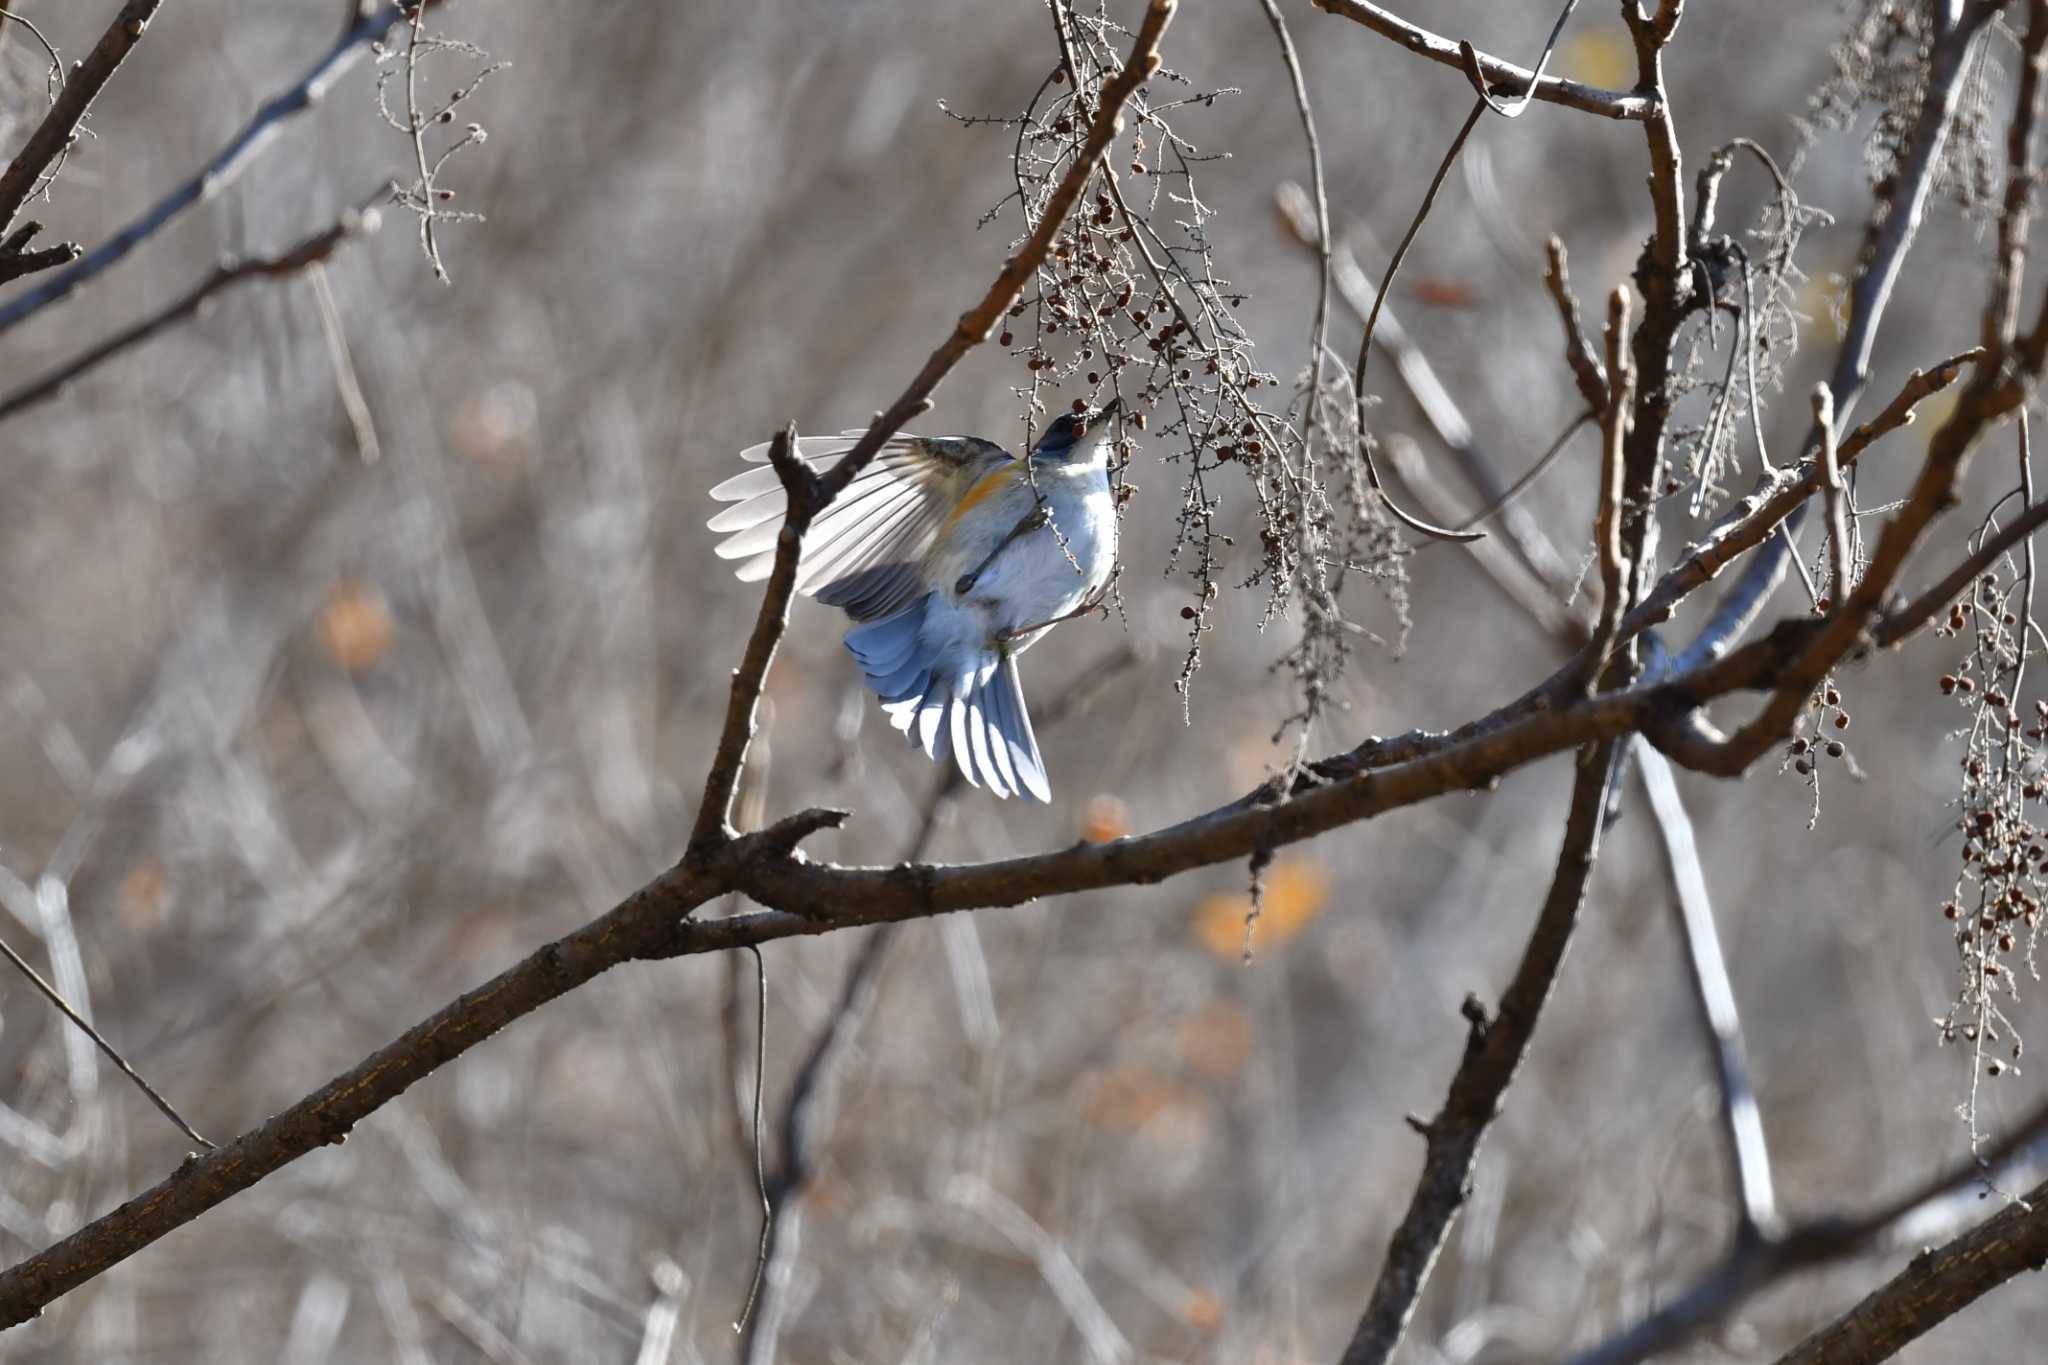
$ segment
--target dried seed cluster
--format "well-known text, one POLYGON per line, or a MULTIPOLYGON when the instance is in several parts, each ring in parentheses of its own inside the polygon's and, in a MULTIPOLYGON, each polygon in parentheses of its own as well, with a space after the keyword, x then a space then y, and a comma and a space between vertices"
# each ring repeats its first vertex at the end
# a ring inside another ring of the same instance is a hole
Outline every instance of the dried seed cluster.
MULTIPOLYGON (((2034 819, 2048 788, 2041 746, 2048 737, 2048 699, 2021 703, 2034 627, 2026 615, 2029 573, 1984 573, 1968 596, 1952 605, 1939 633, 1970 640, 1971 648, 1954 671, 1939 677, 1939 690, 1967 709, 1970 723, 1961 731, 1963 785, 1956 827, 1962 839, 1955 887, 1940 911, 1952 928, 1960 975, 1957 997, 1937 1024, 1942 1043, 1964 1042, 1971 1046, 1978 1075, 1996 1077, 2015 1070, 2024 1046, 2009 1007, 2019 1000, 2018 976, 2038 979, 2036 955, 2048 882, 2048 831, 2034 819)), ((1975 1113, 1974 1101, 1965 1109, 1974 1130, 1975 1113)))
MULTIPOLYGON (((1181 475, 1176 536, 1165 572, 1189 577, 1188 648, 1179 682, 1185 700, 1227 576, 1267 590, 1266 621, 1299 602, 1335 600, 1330 566, 1369 563, 1378 571, 1399 573, 1394 547, 1369 504, 1363 515, 1373 534, 1340 534, 1320 469, 1341 436, 1355 443, 1355 423, 1337 416, 1350 394, 1324 400, 1329 414, 1313 450, 1304 447, 1304 394, 1282 412, 1274 406, 1279 380, 1259 367, 1251 338, 1235 315, 1245 298, 1219 270, 1209 231, 1215 215, 1198 190, 1197 171, 1218 157, 1179 134, 1173 119, 1238 91, 1228 88, 1197 90, 1179 73, 1163 68, 1126 105, 1127 125, 1039 269, 1035 290, 1016 305, 998 339, 1024 366, 1014 390, 1023 406, 1028 436, 1049 411, 1081 411, 1114 395, 1122 400, 1127 423, 1113 474, 1122 508, 1137 491, 1127 468, 1135 431, 1181 475), (1240 575, 1229 562, 1238 539, 1218 523, 1227 503, 1218 479, 1243 479, 1258 514, 1258 562, 1240 575)), ((1054 187, 1083 147, 1106 81, 1118 71, 1129 35, 1099 2, 1070 8, 1061 61, 1021 113, 1009 119, 952 115, 964 124, 1011 128, 1014 189, 983 217, 988 223, 1015 202, 1027 232, 1039 221, 1054 187)), ((1303 614, 1314 620, 1326 609, 1310 603, 1303 614)))

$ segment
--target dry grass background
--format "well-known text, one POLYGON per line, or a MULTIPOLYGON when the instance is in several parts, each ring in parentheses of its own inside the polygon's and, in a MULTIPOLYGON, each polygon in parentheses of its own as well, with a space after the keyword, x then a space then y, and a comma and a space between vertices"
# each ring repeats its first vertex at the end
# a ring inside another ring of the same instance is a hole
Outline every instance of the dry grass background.
MULTIPOLYGON (((1007 183, 1005 134, 961 128, 938 111, 1013 112, 1054 60, 1039 6, 894 0, 678 5, 598 0, 578 6, 451 6, 438 24, 515 65, 467 107, 492 133, 448 178, 488 222, 444 231, 455 287, 434 285, 402 214, 330 270, 384 458, 358 458, 307 283, 254 287, 8 427, 0 564, 0 930, 42 962, 71 924, 96 1019, 210 1137, 242 1130, 523 951, 605 907, 675 856, 754 597, 712 556, 704 490, 773 426, 851 427, 891 396, 1002 256, 1009 227, 973 228, 1007 183)), ((908 929, 853 1057, 806 1220, 784 1351, 790 1361, 1082 1360, 1121 1341, 1134 1359, 1279 1362, 1330 1358, 1350 1331, 1421 1154, 1401 1115, 1434 1110, 1464 1039, 1457 1001, 1495 992, 1527 929, 1560 834, 1564 765, 1555 761, 1502 786, 1349 829, 1282 858, 1287 892, 1250 966, 1215 925, 1243 870, 908 929)), ((671 1360, 726 1360, 757 1232, 750 1170, 731 1138, 718 961, 630 968, 516 1026, 356 1132, 119 1268, 0 1344, 9 1361, 641 1361, 650 1321, 677 1314, 671 1360)), ((1789 1204, 1856 1203, 1960 1152, 1964 1060, 1934 1045, 1955 969, 1938 906, 1952 872, 1946 645, 1927 639, 1843 682, 1865 784, 1831 769, 1819 828, 1796 776, 1689 783, 1789 1204)), ((1629 815, 1609 845, 1583 934, 1406 1351, 1415 1362, 1543 1358, 1643 1311, 1728 1231, 1709 1091, 1644 819, 1629 815)), ((1506 465, 1533 459, 1575 405, 1539 272, 1541 234, 1560 232, 1588 300, 1625 277, 1648 223, 1639 132, 1545 106, 1482 126, 1394 301, 1506 465)), ((1176 478, 1141 457, 1122 582, 1144 661, 1046 739, 1058 802, 1042 810, 965 794, 934 851, 977 858, 1072 840, 1100 795, 1149 828, 1231 797, 1262 776, 1287 698, 1251 593, 1225 610, 1183 728, 1174 687, 1184 583, 1161 577, 1176 478)), ((109 91, 44 217, 55 233, 92 243, 189 170, 331 39, 340 5, 177 0, 109 91)), ((14 1260, 168 1171, 184 1145, 19 982, 0 977, 0 1254, 14 1260)), ((232 191, 0 350, 23 377, 175 292, 222 253, 291 241, 409 164, 360 69, 232 191)), ((1193 6, 1169 36, 1169 64, 1245 91, 1179 125, 1231 159, 1207 170, 1220 247, 1275 371, 1299 365, 1313 273, 1269 210, 1274 183, 1306 171, 1281 66, 1256 3, 1193 6)), ((1290 3, 1332 164, 1332 210, 1376 271, 1470 99, 1463 82, 1344 22, 1290 3)), ((768 810, 836 800, 859 814, 813 852, 867 862, 897 855, 934 780, 861 695, 832 614, 806 604, 774 675, 768 810)), ((1363 654, 1327 742, 1464 720, 1548 671, 1548 646, 1447 546, 1414 556, 1414 626, 1403 654, 1363 654)), ((1670 66, 1687 154, 1741 132, 1783 151, 1842 19, 1832 5, 1694 5, 1670 66)), ((1973 341, 1986 242, 1950 207, 1916 251, 1878 359, 1876 389, 1973 341)), ((846 934, 768 951, 771 1109, 856 943, 846 934)), ((1811 238, 1815 338, 1866 201, 1858 133, 1820 142, 1801 189, 1843 221, 1811 238)), ((1880 1277, 1868 1263, 1770 1294, 1701 1359, 1768 1355, 1880 1277)), ((949 381, 927 426, 1016 440, 1018 364, 984 351, 949 381)), ((1919 1360, 1970 1360, 2048 1332, 2041 1297, 2015 1286, 1925 1342, 1919 1360)), ((1552 16, 1467 1, 1428 6, 1431 26, 1527 61, 1552 16)), ((1040 706, 1123 639, 1115 623, 1066 626, 1025 668, 1040 706)), ((1531 504, 1560 540, 1583 544, 1596 459, 1587 435, 1531 504)), ((1615 83, 1620 20, 1594 5, 1559 58, 1566 73, 1615 83)), ((90 44, 108 4, 24 4, 68 56, 90 44)), ((7 135, 18 139, 42 108, 37 62, 7 41, 7 135)), ((1987 1091, 1992 1116, 2039 1093, 2031 1070, 1987 1091)), ((1804 428, 1803 400, 1769 414, 1780 443, 1804 428)), ((1894 451, 1865 482, 1876 501, 1909 457, 1894 451)), ((1393 397, 1382 428, 1420 430, 1393 397)), ((1759 186, 1730 187, 1752 222, 1759 186)))

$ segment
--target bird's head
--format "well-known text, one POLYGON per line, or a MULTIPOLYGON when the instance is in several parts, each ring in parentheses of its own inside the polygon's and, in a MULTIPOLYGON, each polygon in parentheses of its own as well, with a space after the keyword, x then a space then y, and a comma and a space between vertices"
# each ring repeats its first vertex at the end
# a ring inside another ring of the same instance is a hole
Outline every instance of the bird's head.
POLYGON ((1062 464, 1077 460, 1087 463, 1106 458, 1107 421, 1120 407, 1120 399, 1113 396, 1107 404, 1078 413, 1065 413, 1049 425, 1032 451, 1032 460, 1052 464, 1062 464))

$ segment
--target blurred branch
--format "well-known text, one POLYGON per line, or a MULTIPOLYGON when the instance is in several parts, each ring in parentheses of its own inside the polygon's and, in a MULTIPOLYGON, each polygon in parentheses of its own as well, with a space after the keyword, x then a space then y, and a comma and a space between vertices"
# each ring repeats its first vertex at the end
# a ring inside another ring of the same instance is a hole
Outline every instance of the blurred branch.
POLYGON ((1469 1023, 1466 1050, 1441 1110, 1431 1121, 1410 1120, 1427 1142, 1424 1164, 1406 1213, 1395 1231, 1363 1316, 1339 1365, 1382 1365, 1399 1345, 1457 1212, 1465 1202, 1480 1142, 1500 1110, 1502 1097, 1524 1058, 1576 926, 1599 847, 1618 745, 1606 740, 1579 753, 1570 810, 1553 880, 1514 976, 1491 1019, 1476 999, 1468 997, 1462 1010, 1469 1023))
MULTIPOLYGON (((97 96, 140 40, 162 0, 126 0, 87 57, 75 66, 30 138, 0 176, 0 231, 10 227, 24 205, 54 176, 53 165, 59 164, 79 135, 78 129, 97 96)), ((12 241, 3 255, 18 260, 23 253, 12 241)), ((37 254, 47 257, 64 247, 37 254)))
MULTIPOLYGON (((1894 1223, 1931 1201, 1967 1185, 1992 1178, 1998 1164, 2048 1131, 2048 1104, 2035 1109, 2008 1136, 1981 1154, 1925 1179, 1904 1194, 1862 1213, 1826 1215, 1803 1221, 1781 1235, 1738 1240, 1720 1262, 1670 1303, 1615 1338, 1576 1357, 1571 1365, 1633 1365, 1684 1343, 1697 1331, 1794 1272, 1855 1257, 1869 1250, 1894 1223)), ((2039 1264, 2048 1249, 2048 1205, 2017 1201, 2002 1214, 1938 1252, 1915 1261, 1902 1286, 1896 1280, 1884 1308, 1907 1313, 1911 1328, 1901 1340, 1909 1340, 1995 1285, 2039 1264)), ((1845 1352, 1853 1345, 1864 1354, 1791 1356, 1815 1364, 1884 1359, 1858 1338, 1885 1313, 1881 1308, 1853 1326, 1840 1322, 1845 1352)))
POLYGON ((1640 778, 1657 825, 1697 1014, 1714 1060, 1732 1186, 1738 1194, 1738 1243, 1781 1232, 1762 1120, 1749 1070, 1739 1012, 1722 952, 1699 850, 1674 777, 1663 756, 1639 740, 1636 758, 1640 778))
POLYGON ((277 254, 244 261, 225 260, 197 284, 158 311, 107 338, 57 368, 0 399, 0 421, 57 394, 67 384, 102 363, 149 340, 195 315, 213 295, 249 280, 293 276, 326 262, 347 240, 377 231, 378 211, 367 203, 346 213, 333 224, 277 254))
MULTIPOLYGON (((1475 59, 1487 87, 1496 94, 1508 96, 1524 95, 1617 120, 1641 120, 1650 116, 1661 96, 1641 93, 1609 91, 1552 76, 1533 79, 1537 73, 1479 52, 1475 59)), ((1466 64, 1460 44, 1410 23, 1366 0, 1311 0, 1319 9, 1354 21, 1398 43, 1418 55, 1451 68, 1465 70, 1466 64)))
MULTIPOLYGON (((409 17, 409 9, 393 4, 362 14, 296 83, 265 101, 233 138, 192 177, 178 186, 128 225, 69 266, 0 307, 0 332, 5 332, 46 307, 62 299, 115 264, 187 210, 214 197, 235 180, 271 142, 289 119, 312 108, 333 83, 356 63, 372 44, 409 17)), ((432 7, 440 0, 419 0, 418 8, 432 7)))
POLYGON ((92 1024, 82 1013, 75 1008, 25 959, 10 945, 0 939, 0 951, 63 1016, 88 1037, 109 1060, 140 1089, 156 1108, 188 1137, 209 1150, 216 1145, 198 1133, 92 1024))

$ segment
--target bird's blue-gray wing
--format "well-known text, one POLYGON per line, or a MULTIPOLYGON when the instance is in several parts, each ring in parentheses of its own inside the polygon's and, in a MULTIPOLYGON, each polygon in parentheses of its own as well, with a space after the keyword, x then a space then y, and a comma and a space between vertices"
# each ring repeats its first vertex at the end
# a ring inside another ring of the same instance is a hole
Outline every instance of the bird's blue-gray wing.
MULTIPOLYGON (((894 436, 872 462, 811 525, 799 561, 797 590, 844 609, 857 621, 877 620, 900 610, 924 590, 917 568, 965 489, 985 473, 1013 458, 999 447, 977 438, 894 436)), ((767 443, 742 451, 742 459, 764 466, 734 476, 710 490, 715 499, 734 503, 709 521, 710 530, 730 534, 715 548, 720 557, 741 560, 736 575, 745 582, 767 577, 788 503, 775 471, 767 465, 767 443)), ((864 434, 855 430, 836 437, 799 438, 798 454, 815 469, 828 468, 864 434)))

